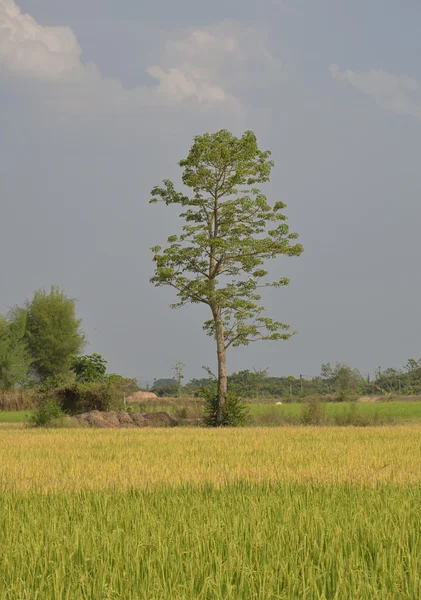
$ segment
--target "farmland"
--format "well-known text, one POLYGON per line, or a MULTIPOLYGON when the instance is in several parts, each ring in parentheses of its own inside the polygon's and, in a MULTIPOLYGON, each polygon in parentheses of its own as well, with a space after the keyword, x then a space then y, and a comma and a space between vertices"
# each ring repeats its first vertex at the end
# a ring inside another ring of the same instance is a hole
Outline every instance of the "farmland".
POLYGON ((33 598, 48 600, 74 599, 175 599, 362 598, 420 598, 421 540, 419 529, 421 498, 421 432, 419 424, 364 428, 310 427, 219 429, 178 428, 167 430, 2 430, 0 438, 0 512, 2 519, 0 534, 0 599, 33 598))

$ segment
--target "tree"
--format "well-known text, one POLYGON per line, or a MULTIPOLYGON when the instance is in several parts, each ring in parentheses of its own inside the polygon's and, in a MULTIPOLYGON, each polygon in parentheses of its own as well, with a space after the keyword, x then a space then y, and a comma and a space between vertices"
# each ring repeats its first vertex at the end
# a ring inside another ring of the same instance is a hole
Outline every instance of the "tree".
POLYGON ((77 382, 84 383, 89 383, 101 381, 104 379, 107 368, 107 361, 100 354, 94 353, 89 355, 74 357, 71 362, 71 370, 75 373, 77 382))
POLYGON ((16 308, 11 310, 6 317, 0 315, 0 389, 10 389, 18 385, 24 384, 27 380, 30 363, 29 354, 25 341, 26 311, 16 308))
POLYGON ((285 276, 273 281, 266 281, 268 272, 264 267, 265 262, 280 255, 299 256, 303 247, 295 242, 298 234, 290 233, 283 210, 286 205, 281 201, 271 206, 264 195, 255 185, 268 182, 274 164, 270 157, 270 151, 260 151, 254 132, 248 131, 239 139, 225 129, 216 133, 197 136, 187 157, 178 164, 183 168, 182 180, 184 185, 191 189, 191 196, 177 192, 171 180, 165 180, 162 187, 152 189, 152 204, 161 201, 167 205, 179 205, 183 210, 180 216, 184 221, 181 234, 169 236, 167 248, 153 247, 155 272, 150 281, 157 286, 171 286, 176 290, 179 301, 171 306, 176 309, 189 303, 206 304, 212 317, 204 323, 204 330, 216 340, 218 372, 216 423, 221 426, 223 418, 223 404, 227 394, 227 370, 226 353, 229 348, 247 344, 259 340, 289 339, 292 334, 288 325, 265 316, 258 289, 264 287, 279 287, 288 285, 289 281, 285 276))
POLYGON ((68 298, 57 286, 52 286, 49 292, 42 290, 36 291, 31 302, 27 301, 26 306, 27 317, 26 330, 26 338, 32 361, 32 368, 36 376, 42 381, 55 377, 65 377, 69 374, 72 358, 80 353, 85 344, 85 337, 81 329, 81 320, 76 318, 75 309, 75 300, 68 298))
POLYGON ((417 359, 409 358, 405 366, 406 371, 409 372, 413 371, 420 368, 421 366, 421 359, 417 359))
POLYGON ((252 379, 252 383, 255 395, 258 400, 259 398, 261 389, 264 383, 268 376, 268 368, 259 370, 254 367, 252 374, 251 373, 252 379))
POLYGON ((184 371, 185 365, 182 361, 177 361, 173 367, 173 371, 175 376, 175 380, 177 381, 177 393, 178 397, 182 397, 182 381, 184 378, 184 371))
POLYGON ((344 401, 356 394, 363 380, 363 379, 358 369, 354 369, 345 363, 337 362, 333 371, 333 378, 334 388, 340 400, 344 401))

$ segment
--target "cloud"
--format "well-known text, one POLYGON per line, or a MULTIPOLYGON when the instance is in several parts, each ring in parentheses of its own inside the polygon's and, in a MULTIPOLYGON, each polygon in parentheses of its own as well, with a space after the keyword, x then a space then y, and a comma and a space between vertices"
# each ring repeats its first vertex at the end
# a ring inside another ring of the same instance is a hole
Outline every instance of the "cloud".
POLYGON ((381 70, 372 70, 365 72, 358 72, 350 70, 341 71, 337 65, 330 65, 330 71, 334 79, 341 81, 346 81, 359 91, 364 93, 372 98, 383 109, 399 115, 405 115, 413 117, 421 121, 421 100, 420 85, 415 78, 404 75, 398 75, 381 70))
POLYGON ((179 93, 179 89, 173 90, 173 83, 177 82, 187 91, 195 88, 195 95, 203 102, 207 97, 217 101, 228 101, 233 105, 244 92, 248 95, 255 89, 263 86, 266 90, 274 82, 283 82, 286 78, 286 70, 279 60, 274 58, 266 46, 264 34, 253 27, 245 28, 234 22, 227 21, 204 29, 191 29, 188 35, 181 39, 169 40, 165 45, 163 61, 166 64, 176 60, 177 69, 163 69, 159 67, 150 67, 148 73, 159 78, 162 86, 167 85, 167 93, 179 93))
POLYGON ((73 77, 79 73, 83 67, 80 61, 81 50, 75 35, 69 27, 45 27, 37 23, 30 15, 22 13, 13 0, 0 0, 0 62, 4 65, 13 73, 41 80, 61 80, 73 77))
POLYGON ((223 89, 210 83, 205 73, 198 69, 194 69, 191 65, 186 65, 181 68, 176 68, 164 69, 158 66, 149 67, 147 73, 159 81, 159 86, 157 90, 157 95, 178 102, 188 98, 195 98, 199 104, 204 104, 218 102, 223 102, 227 99, 227 95, 223 89))
POLYGON ((55 103, 59 101, 67 112, 90 113, 95 105, 95 113, 108 113, 117 109, 129 113, 145 106, 175 106, 187 103, 190 108, 193 102, 198 110, 215 111, 220 110, 244 114, 244 108, 236 94, 241 83, 247 79, 248 86, 258 83, 262 73, 273 66, 273 60, 254 30, 243 30, 238 24, 230 24, 181 32, 178 39, 167 41, 160 62, 147 68, 147 73, 155 81, 154 85, 125 88, 119 80, 104 77, 96 65, 92 63, 84 64, 81 59, 82 51, 75 34, 70 27, 47 27, 40 24, 30 15, 22 13, 13 0, 0 0, 0 62, 12 76, 33 80, 49 85, 46 102, 55 103), (252 82, 246 75, 254 72, 255 76, 252 82))

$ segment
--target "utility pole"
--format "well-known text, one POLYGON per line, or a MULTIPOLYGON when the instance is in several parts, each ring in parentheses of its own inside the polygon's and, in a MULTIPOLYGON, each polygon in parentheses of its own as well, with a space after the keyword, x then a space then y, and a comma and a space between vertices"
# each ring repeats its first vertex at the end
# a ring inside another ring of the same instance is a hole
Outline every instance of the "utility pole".
POLYGON ((300 382, 301 394, 301 398, 303 395, 303 377, 301 373, 300 376, 300 382))

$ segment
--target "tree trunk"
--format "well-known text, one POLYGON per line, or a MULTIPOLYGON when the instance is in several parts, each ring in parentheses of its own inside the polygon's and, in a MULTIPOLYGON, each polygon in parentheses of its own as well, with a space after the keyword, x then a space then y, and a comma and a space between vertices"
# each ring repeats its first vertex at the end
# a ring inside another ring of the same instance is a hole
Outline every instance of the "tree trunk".
POLYGON ((227 379, 226 356, 226 352, 224 336, 224 329, 222 320, 220 315, 220 311, 217 309, 214 313, 217 350, 218 370, 218 379, 217 400, 216 423, 217 426, 221 426, 223 422, 223 409, 227 391, 227 379))

